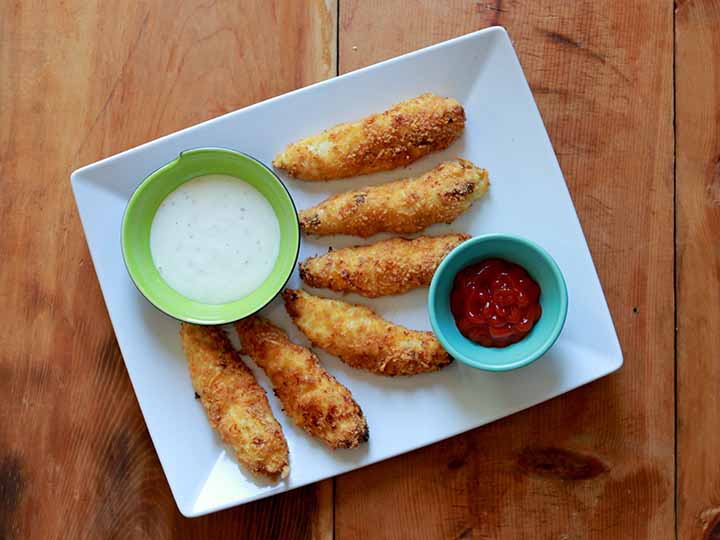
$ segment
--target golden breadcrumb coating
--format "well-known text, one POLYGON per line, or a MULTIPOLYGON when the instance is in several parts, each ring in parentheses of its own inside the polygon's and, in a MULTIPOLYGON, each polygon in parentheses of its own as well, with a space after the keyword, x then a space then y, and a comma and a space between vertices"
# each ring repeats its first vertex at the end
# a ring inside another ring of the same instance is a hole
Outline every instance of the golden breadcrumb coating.
POLYGON ((407 375, 436 371, 449 364, 453 360, 431 332, 414 331, 388 322, 367 307, 314 296, 300 290, 286 289, 283 294, 286 309, 296 325, 309 339, 313 344, 338 357, 350 366, 386 376, 407 375))
POLYGON ((354 176, 388 170, 407 165, 434 151, 445 149, 462 133, 465 123, 465 115, 462 105, 452 98, 444 98, 428 92, 419 96, 399 103, 382 113, 372 115, 356 122, 341 124, 288 146, 272 163, 276 168, 285 170, 292 176, 306 180, 327 180, 354 176))
POLYGON ((295 423, 312 435, 322 440, 331 448, 353 448, 368 440, 368 427, 362 412, 349 390, 339 382, 322 367, 317 356, 311 350, 291 342, 285 332, 263 318, 253 316, 239 321, 235 325, 242 342, 242 351, 253 359, 265 372, 271 380, 276 395, 283 405, 284 410, 295 423))
POLYGON ((276 478, 280 476, 284 478, 289 474, 288 446, 281 427, 273 415, 264 390, 259 386, 252 373, 239 357, 223 330, 217 327, 195 325, 182 323, 180 333, 188 362, 193 386, 205 409, 212 427, 217 430, 223 441, 232 447, 239 462, 254 473, 276 478))
POLYGON ((389 232, 407 234, 418 232, 435 223, 450 223, 470 207, 472 203, 486 194, 489 184, 487 171, 477 167, 470 162, 462 159, 442 163, 428 173, 416 178, 407 178, 380 185, 334 195, 314 207, 299 212, 300 225, 304 233, 322 236, 336 234, 354 235, 365 238, 380 232, 389 232))
POLYGON ((396 238, 385 240, 366 246, 357 246, 333 250, 324 255, 310 258, 301 263, 299 269, 301 279, 311 287, 324 288, 343 293, 353 292, 371 298, 388 295, 401 294, 415 288, 428 286, 439 264, 449 252, 471 236, 464 234, 451 234, 442 236, 422 236, 414 239, 396 238))

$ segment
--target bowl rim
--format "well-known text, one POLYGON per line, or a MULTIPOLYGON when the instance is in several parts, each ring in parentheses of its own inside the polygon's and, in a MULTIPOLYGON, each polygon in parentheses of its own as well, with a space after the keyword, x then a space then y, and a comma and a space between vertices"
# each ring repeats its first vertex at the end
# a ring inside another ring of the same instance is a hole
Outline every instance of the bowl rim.
POLYGON ((543 247, 531 240, 520 236, 506 233, 488 233, 476 236, 462 243, 452 250, 441 262, 432 278, 428 293, 428 313, 433 332, 447 352, 460 362, 473 368, 496 372, 514 370, 530 364, 547 352, 557 340, 566 322, 568 309, 568 295, 566 281, 556 261, 543 247), (500 364, 490 364, 469 357, 458 351, 446 337, 437 323, 437 317, 434 300, 437 295, 437 289, 451 260, 460 253, 468 250, 479 244, 487 242, 492 240, 518 243, 529 249, 538 253, 548 264, 555 279, 560 284, 560 313, 546 339, 531 353, 517 361, 500 364))
POLYGON ((120 245, 122 254, 123 263, 134 287, 155 309, 177 321, 206 326, 230 324, 251 316, 263 309, 275 299, 288 283, 295 269, 299 255, 302 237, 301 233, 297 207, 290 191, 280 177, 267 165, 260 160, 249 154, 241 151, 225 147, 215 146, 201 146, 188 148, 180 151, 177 157, 158 167, 144 177, 142 181, 135 187, 125 206, 121 223, 120 245), (137 282, 128 264, 125 246, 125 233, 128 211, 132 203, 140 196, 139 194, 143 188, 154 180, 160 172, 176 163, 186 154, 202 151, 210 151, 221 152, 248 159, 256 163, 266 170, 285 191, 292 207, 296 223, 296 232, 298 240, 292 264, 278 289, 261 305, 253 311, 236 318, 222 319, 211 321, 196 319, 191 317, 181 318, 158 305, 143 289, 137 282))

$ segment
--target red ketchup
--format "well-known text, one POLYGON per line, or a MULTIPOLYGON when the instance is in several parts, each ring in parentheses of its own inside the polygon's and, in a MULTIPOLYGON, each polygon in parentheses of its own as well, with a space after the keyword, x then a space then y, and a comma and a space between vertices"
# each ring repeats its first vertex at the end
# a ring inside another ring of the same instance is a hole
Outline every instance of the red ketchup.
POLYGON ((499 258, 489 258, 479 263, 466 267, 456 275, 451 295, 451 309, 459 331, 467 338, 483 346, 501 348, 520 341, 529 333, 541 315, 541 307, 539 303, 540 287, 521 266, 499 258))

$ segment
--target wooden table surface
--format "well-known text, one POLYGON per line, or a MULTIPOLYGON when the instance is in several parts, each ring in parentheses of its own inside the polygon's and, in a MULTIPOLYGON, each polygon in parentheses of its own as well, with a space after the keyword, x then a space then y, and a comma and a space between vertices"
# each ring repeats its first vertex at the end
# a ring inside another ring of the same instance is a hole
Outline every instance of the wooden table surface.
POLYGON ((720 0, 478 0, 435 1, 367 0, 133 2, 1 0, 0 17, 0 323, 0 538, 235 539, 239 538, 392 539, 549 538, 558 539, 720 539, 720 103, 720 0), (187 126, 278 94, 461 34, 499 23, 510 33, 559 158, 608 300, 626 359, 621 371, 532 409, 427 448, 305 488, 202 518, 184 519, 176 509, 126 374, 84 239, 68 178, 75 168, 187 126))

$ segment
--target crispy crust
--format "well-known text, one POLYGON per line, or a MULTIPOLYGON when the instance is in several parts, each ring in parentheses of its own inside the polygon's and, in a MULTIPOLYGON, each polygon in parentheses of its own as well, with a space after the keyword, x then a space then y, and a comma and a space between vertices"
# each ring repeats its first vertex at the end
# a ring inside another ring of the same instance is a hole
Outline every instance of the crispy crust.
POLYGON ((273 415, 264 390, 259 386, 252 373, 242 361, 222 329, 214 327, 182 323, 180 333, 190 370, 193 386, 205 409, 212 427, 217 430, 223 441, 232 447, 239 462, 254 473, 277 479, 278 475, 284 478, 289 474, 288 446, 281 427, 273 415))
POLYGON ((311 287, 324 288, 343 293, 353 292, 371 298, 387 295, 401 294, 414 288, 428 286, 439 264, 449 252, 471 236, 464 234, 451 234, 437 237, 423 236, 415 239, 395 238, 382 241, 366 246, 357 246, 330 251, 325 255, 309 258, 301 263, 299 269, 301 279, 311 287))
POLYGON ((283 294, 286 309, 296 325, 309 339, 313 344, 338 357, 350 366, 386 376, 407 375, 436 371, 448 365, 452 359, 431 332, 414 331, 388 322, 367 307, 314 296, 303 291, 286 289, 283 294))
POLYGON ((351 392, 324 369, 313 351, 291 342, 286 333, 265 319, 253 316, 237 322, 235 326, 241 339, 243 352, 251 357, 265 372, 272 382, 275 393, 283 405, 284 410, 295 423, 312 435, 319 438, 332 448, 353 448, 368 440, 368 426, 360 408, 353 398, 351 392))
POLYGON ((273 164, 276 168, 285 170, 294 177, 306 180, 327 180, 354 176, 392 169, 409 164, 434 151, 447 148, 463 131, 465 123, 465 113, 460 103, 453 99, 428 93, 402 102, 379 114, 374 114, 356 122, 341 124, 290 145, 274 159, 273 164))
POLYGON ((300 226, 304 233, 318 235, 346 234, 365 238, 380 232, 407 234, 418 232, 435 223, 450 223, 470 207, 473 202, 485 194, 489 186, 487 171, 477 167, 463 158, 443 163, 420 177, 403 179, 377 186, 360 189, 335 195, 313 207, 299 212, 300 226))

